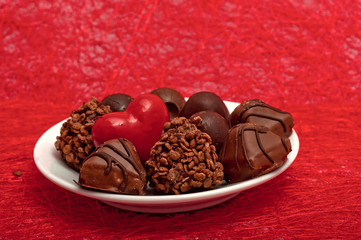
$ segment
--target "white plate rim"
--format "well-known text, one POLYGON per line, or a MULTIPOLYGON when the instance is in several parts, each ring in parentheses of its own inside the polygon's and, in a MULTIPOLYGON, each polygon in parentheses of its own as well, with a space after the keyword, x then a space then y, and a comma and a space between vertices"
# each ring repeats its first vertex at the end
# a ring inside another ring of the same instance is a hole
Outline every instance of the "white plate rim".
MULTIPOLYGON (((223 185, 217 188, 200 192, 177 195, 162 195, 142 196, 128 195, 96 191, 83 188, 74 182, 79 179, 63 179, 49 172, 42 158, 44 152, 43 145, 53 145, 53 150, 50 146, 46 153, 49 154, 55 149, 54 144, 56 137, 60 132, 60 127, 66 119, 48 129, 38 140, 34 148, 34 160, 36 165, 39 170, 48 180, 65 189, 80 195, 107 202, 136 205, 145 205, 143 204, 151 205, 172 204, 206 200, 223 197, 238 193, 257 186, 269 181, 282 173, 294 162, 299 150, 299 139, 297 134, 294 129, 290 137, 292 147, 292 151, 288 155, 287 160, 283 166, 271 172, 259 177, 238 183, 223 185), (49 138, 54 140, 50 144, 48 140, 49 138)), ((239 103, 224 101, 231 112, 239 103)), ((76 171, 68 167, 68 171, 76 171)), ((58 161, 62 161, 59 157, 58 161)))

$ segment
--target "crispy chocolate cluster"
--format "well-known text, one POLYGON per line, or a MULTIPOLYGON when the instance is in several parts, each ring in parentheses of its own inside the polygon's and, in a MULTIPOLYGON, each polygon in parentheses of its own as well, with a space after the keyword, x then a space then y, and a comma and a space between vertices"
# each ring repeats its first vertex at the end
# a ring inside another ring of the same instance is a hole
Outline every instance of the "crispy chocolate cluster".
POLYGON ((151 157, 146 163, 147 175, 150 181, 150 185, 158 191, 168 194, 178 194, 193 191, 197 191, 205 189, 211 189, 216 185, 221 184, 224 176, 222 163, 219 162, 215 147, 212 143, 211 137, 206 133, 201 131, 196 127, 203 121, 199 116, 189 120, 184 117, 177 117, 164 125, 164 131, 161 137, 161 140, 156 143, 151 150, 151 157))
POLYGON ((94 123, 96 119, 100 116, 111 112, 110 107, 105 105, 100 102, 93 96, 88 102, 84 104, 76 110, 71 113, 71 117, 65 122, 63 124, 60 131, 60 136, 58 136, 55 145, 56 149, 60 151, 63 160, 72 168, 78 171, 80 170, 82 161, 91 153, 94 151, 95 147, 92 141, 91 130, 94 123))

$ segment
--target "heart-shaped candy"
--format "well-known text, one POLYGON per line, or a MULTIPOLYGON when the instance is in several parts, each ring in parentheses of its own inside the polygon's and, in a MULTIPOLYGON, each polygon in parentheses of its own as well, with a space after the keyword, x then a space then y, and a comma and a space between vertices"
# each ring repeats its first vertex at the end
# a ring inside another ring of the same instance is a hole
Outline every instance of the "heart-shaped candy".
POLYGON ((97 147, 108 140, 122 138, 126 139, 133 143, 142 162, 144 162, 149 159, 152 146, 159 140, 163 130, 164 123, 169 121, 169 114, 165 103, 157 96, 153 94, 143 94, 134 99, 123 112, 114 112, 103 115, 97 119, 92 128, 92 137, 94 145, 97 147))

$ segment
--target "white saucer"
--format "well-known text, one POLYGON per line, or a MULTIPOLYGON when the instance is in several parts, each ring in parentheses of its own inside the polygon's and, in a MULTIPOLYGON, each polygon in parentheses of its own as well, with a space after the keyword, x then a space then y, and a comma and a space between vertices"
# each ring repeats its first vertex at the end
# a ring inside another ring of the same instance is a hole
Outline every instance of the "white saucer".
MULTIPOLYGON (((88 197, 100 200, 109 205, 122 209, 139 212, 156 213, 166 213, 190 211, 205 208, 219 204, 234 197, 243 191, 257 186, 266 182, 274 178, 282 173, 290 166, 297 156, 299 149, 299 139, 294 129, 290 138, 292 149, 285 164, 280 168, 265 175, 249 180, 240 183, 230 184, 225 183, 212 190, 194 193, 178 195, 157 195, 150 188, 147 196, 138 196, 109 193, 85 189, 76 184, 73 180, 78 181, 78 173, 66 165, 55 148, 54 143, 65 120, 55 125, 49 129, 40 137, 35 146, 34 151, 34 158, 36 166, 44 176, 57 185, 72 192, 88 197)), ((231 113, 238 103, 224 101, 231 113)))

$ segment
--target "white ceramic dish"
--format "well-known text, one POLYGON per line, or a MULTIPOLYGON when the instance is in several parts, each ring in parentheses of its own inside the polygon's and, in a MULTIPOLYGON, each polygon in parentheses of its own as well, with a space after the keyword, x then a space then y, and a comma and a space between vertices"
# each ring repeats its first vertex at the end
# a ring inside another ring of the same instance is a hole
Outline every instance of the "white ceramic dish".
MULTIPOLYGON (((230 184, 225 183, 212 190, 194 193, 179 195, 157 195, 150 188, 147 196, 138 196, 109 193, 85 189, 76 184, 73 180, 78 181, 78 172, 70 168, 61 160, 60 155, 53 145, 60 132, 60 128, 65 120, 53 126, 42 135, 37 142, 34 149, 34 158, 36 166, 44 176, 57 185, 74 193, 99 200, 109 205, 122 209, 139 212, 156 213, 166 213, 190 211, 205 208, 219 204, 234 197, 243 191, 257 186, 266 182, 276 177, 286 170, 293 162, 298 154, 299 146, 299 139, 294 129, 290 138, 292 149, 285 164, 280 168, 265 175, 249 180, 240 183, 230 184)), ((231 113, 238 103, 224 101, 231 113)))

